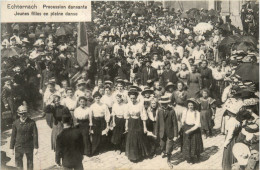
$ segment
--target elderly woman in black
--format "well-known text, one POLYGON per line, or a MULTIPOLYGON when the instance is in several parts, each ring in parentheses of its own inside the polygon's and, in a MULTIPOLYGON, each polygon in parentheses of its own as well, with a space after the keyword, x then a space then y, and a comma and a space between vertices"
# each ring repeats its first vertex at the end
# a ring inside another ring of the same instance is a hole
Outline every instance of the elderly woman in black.
POLYGON ((184 110, 182 116, 182 127, 181 131, 182 141, 182 148, 181 146, 183 156, 184 156, 187 161, 187 162, 192 164, 199 160, 200 155, 203 151, 203 144, 201 132, 200 128, 201 124, 200 119, 200 112, 196 110, 198 106, 198 105, 197 101, 193 98, 191 98, 187 100, 187 109, 184 110))

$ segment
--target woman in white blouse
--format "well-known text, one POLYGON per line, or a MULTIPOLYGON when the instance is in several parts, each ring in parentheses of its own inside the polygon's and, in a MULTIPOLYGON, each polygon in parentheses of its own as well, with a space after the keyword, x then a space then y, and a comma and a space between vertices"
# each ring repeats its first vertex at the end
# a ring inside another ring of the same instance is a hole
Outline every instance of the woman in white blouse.
POLYGON ((93 97, 95 101, 90 107, 90 122, 93 122, 93 127, 90 123, 90 126, 92 126, 93 133, 92 136, 92 154, 94 154, 101 150, 103 150, 105 147, 105 143, 109 143, 107 136, 107 133, 109 130, 110 113, 108 108, 106 104, 101 103, 100 98, 101 100, 102 95, 98 92, 95 92, 93 96, 93 97))
POLYGON ((61 104, 65 106, 69 109, 73 119, 73 123, 74 125, 78 123, 77 122, 74 116, 74 111, 77 105, 77 102, 75 97, 74 96, 72 88, 68 87, 70 88, 67 88, 65 92, 66 94, 66 98, 64 98, 61 102, 61 104))
POLYGON ((130 161, 134 161, 135 162, 139 161, 143 158, 150 156, 150 148, 147 136, 146 135, 147 132, 146 121, 148 117, 144 107, 143 103, 137 101, 138 91, 135 89, 130 89, 128 93, 128 94, 130 98, 131 102, 128 103, 127 108, 127 112, 125 116, 126 121, 125 128, 128 133, 127 135, 126 146, 126 155, 130 161))
POLYGON ((74 116, 76 120, 76 126, 78 126, 81 130, 83 138, 84 148, 84 155, 90 156, 91 154, 91 148, 90 135, 89 137, 90 128, 88 127, 92 126, 92 119, 90 119, 90 109, 86 106, 87 98, 84 96, 80 96, 78 101, 79 105, 80 106, 76 108, 74 112, 74 116))
POLYGON ((200 114, 201 113, 196 110, 198 106, 197 101, 193 98, 191 98, 187 100, 188 105, 186 110, 184 110, 182 116, 182 149, 182 153, 188 163, 195 163, 195 161, 199 159, 200 153, 204 152, 203 151, 203 144, 201 132, 200 127, 200 114))
POLYGON ((100 103, 106 104, 108 107, 111 114, 112 107, 114 103, 114 102, 113 98, 114 99, 111 93, 111 87, 108 85, 106 85, 105 88, 105 93, 102 97, 100 101, 102 102, 100 103))
POLYGON ((115 146, 115 150, 120 150, 120 152, 122 152, 125 146, 124 134, 125 130, 125 122, 124 115, 125 115, 127 110, 126 109, 126 104, 124 104, 123 99, 121 94, 117 94, 116 99, 117 100, 116 103, 113 104, 112 109, 112 117, 113 131, 111 141, 115 146))

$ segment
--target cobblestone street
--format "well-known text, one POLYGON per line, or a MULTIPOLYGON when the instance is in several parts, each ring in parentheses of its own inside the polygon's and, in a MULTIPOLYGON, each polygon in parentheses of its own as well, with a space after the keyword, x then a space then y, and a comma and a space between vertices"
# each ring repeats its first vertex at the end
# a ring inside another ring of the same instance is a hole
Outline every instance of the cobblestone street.
MULTIPOLYGON (((204 151, 201 156, 201 160, 199 163, 191 165, 184 160, 180 151, 180 147, 175 147, 177 148, 173 151, 172 160, 174 165, 173 169, 221 169, 221 165, 223 149, 222 147, 224 142, 224 136, 220 135, 220 131, 219 131, 222 113, 221 109, 218 109, 216 115, 214 131, 214 136, 210 138, 203 139, 204 147, 204 151)), ((146 159, 141 162, 135 163, 130 162, 127 158, 124 153, 120 154, 113 151, 109 151, 90 158, 84 157, 83 163, 84 165, 84 169, 169 169, 166 159, 160 156, 150 159, 146 159)), ((54 169, 55 161, 55 155, 53 151, 51 151, 51 129, 47 125, 45 120, 37 117, 35 119, 37 124, 39 135, 39 150, 38 154, 34 158, 34 169, 38 170, 41 169, 54 169)), ((14 155, 11 155, 10 148, 9 150, 11 130, 6 131, 2 132, 1 140, 2 150, 7 152, 7 156, 11 157, 11 161, 7 164, 14 167, 14 155)))

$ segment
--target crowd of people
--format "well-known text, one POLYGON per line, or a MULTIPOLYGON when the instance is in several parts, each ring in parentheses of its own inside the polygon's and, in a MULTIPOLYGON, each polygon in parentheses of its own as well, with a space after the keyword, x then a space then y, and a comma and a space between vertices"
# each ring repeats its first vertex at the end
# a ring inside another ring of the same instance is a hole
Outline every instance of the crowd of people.
MULTIPOLYGON (((31 160, 33 149, 38 149, 38 134, 34 121, 28 118, 28 112, 33 113, 37 110, 42 110, 47 123, 52 130, 51 137, 51 145, 56 155, 56 163, 60 165, 62 161, 63 167, 82 169, 82 163, 83 155, 92 156, 113 149, 120 153, 124 152, 130 161, 136 162, 159 155, 166 157, 169 165, 172 168, 171 155, 175 143, 180 142, 182 154, 189 164, 199 163, 200 155, 203 151, 203 139, 213 136, 213 131, 215 115, 222 109, 223 113, 221 128, 221 133, 226 136, 224 146, 223 160, 222 165, 223 169, 256 167, 259 141, 257 132, 259 128, 258 65, 258 42, 246 32, 241 31, 233 26, 229 18, 224 22, 218 11, 193 8, 187 11, 164 8, 159 3, 129 2, 114 2, 92 2, 92 22, 87 24, 87 28, 89 40, 89 58, 86 64, 81 68, 77 60, 77 23, 62 24, 54 23, 19 24, 5 25, 7 32, 2 35, 2 61, 1 65, 2 89, 2 110, 1 123, 2 127, 13 125, 11 148, 19 147, 20 151, 15 149, 17 167, 22 167, 21 158, 24 154, 31 160), (246 147, 249 151, 246 158, 234 150, 238 146, 246 147), (25 147, 19 138, 23 138, 23 133, 28 133, 24 138, 32 141, 25 147), (235 42, 226 41, 232 36, 238 38, 235 42), (24 122, 28 127, 19 128, 24 122)), ((28 167, 33 168, 33 162, 28 161, 28 167)))

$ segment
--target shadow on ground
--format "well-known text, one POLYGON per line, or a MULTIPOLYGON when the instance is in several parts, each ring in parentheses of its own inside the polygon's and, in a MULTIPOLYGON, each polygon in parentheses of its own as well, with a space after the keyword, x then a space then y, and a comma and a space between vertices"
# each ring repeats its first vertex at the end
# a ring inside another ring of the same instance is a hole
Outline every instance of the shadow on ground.
MULTIPOLYGON (((213 146, 209 147, 203 150, 205 151, 201 154, 199 162, 203 162, 208 160, 211 156, 215 154, 219 151, 219 147, 217 146, 213 146)), ((176 153, 171 156, 171 162, 173 165, 177 165, 185 161, 185 160, 181 152, 182 151, 180 151, 176 153)))

